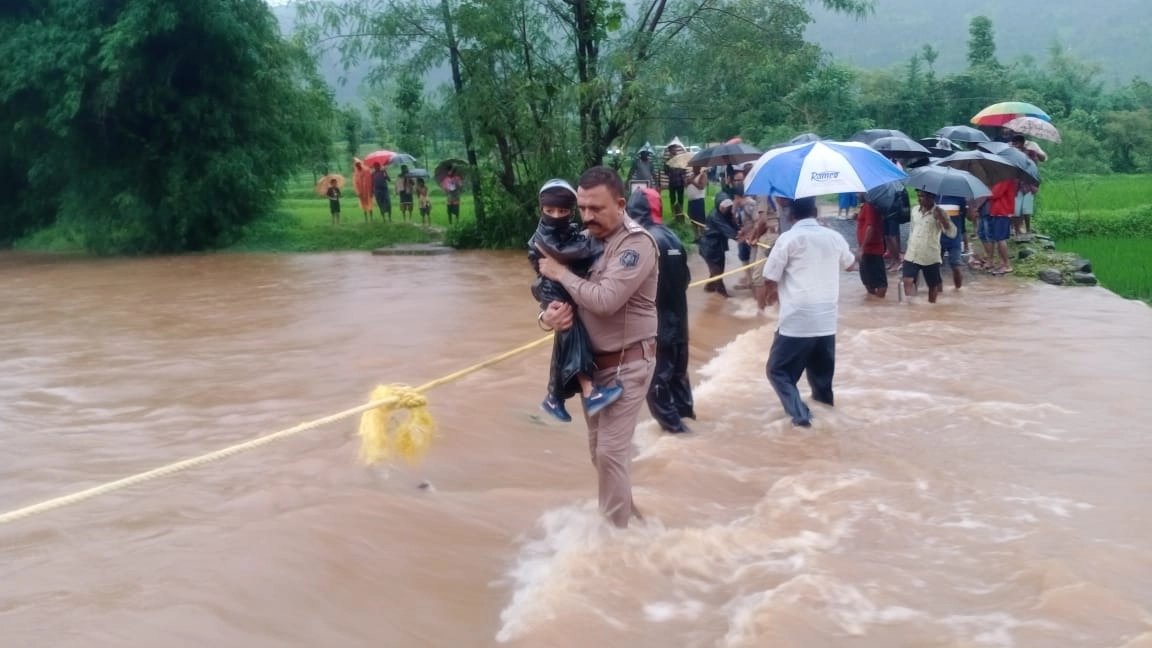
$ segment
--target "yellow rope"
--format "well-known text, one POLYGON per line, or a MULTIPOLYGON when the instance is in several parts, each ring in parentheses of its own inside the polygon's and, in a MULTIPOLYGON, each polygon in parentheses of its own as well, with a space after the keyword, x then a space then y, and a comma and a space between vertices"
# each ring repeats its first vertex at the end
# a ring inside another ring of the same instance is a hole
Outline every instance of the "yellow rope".
MULTIPOLYGON (((306 431, 360 414, 384 408, 389 411, 398 405, 424 405, 423 400, 413 400, 413 393, 418 395, 427 390, 475 372, 540 345, 552 339, 552 334, 449 375, 429 382, 412 389, 395 386, 388 387, 383 398, 318 419, 221 449, 103 484, 0 514, 0 525, 90 499, 148 481, 226 458, 306 431)), ((413 428, 406 430, 401 426, 397 433, 399 451, 409 457, 417 457, 427 447, 418 445, 431 436, 413 428)), ((372 456, 372 448, 380 439, 374 438, 361 447, 361 457, 372 456)), ((380 387, 372 395, 381 393, 380 387)))
MULTIPOLYGON (((370 464, 387 459, 396 454, 412 462, 423 456, 434 436, 435 422, 427 411, 427 401, 423 393, 433 388, 459 379, 551 341, 553 333, 463 369, 412 388, 402 385, 381 385, 373 391, 370 402, 321 418, 191 458, 171 463, 157 468, 0 514, 1 525, 90 499, 148 481, 226 458, 313 429, 360 414, 361 460, 370 464), (394 421, 397 410, 404 410, 409 418, 399 422, 394 421)), ((760 260, 722 274, 688 284, 693 287, 739 272, 763 263, 766 259, 760 260)))

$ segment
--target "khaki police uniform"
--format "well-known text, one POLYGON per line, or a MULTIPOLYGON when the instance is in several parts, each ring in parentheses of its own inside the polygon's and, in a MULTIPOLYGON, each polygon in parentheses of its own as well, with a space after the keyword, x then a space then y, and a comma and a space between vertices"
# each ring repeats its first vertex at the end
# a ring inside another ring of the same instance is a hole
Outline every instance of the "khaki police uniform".
POLYGON ((593 416, 585 415, 592 461, 598 473, 600 510, 618 527, 626 527, 633 512, 630 473, 633 435, 641 407, 645 402, 655 363, 655 338, 657 331, 656 297, 659 253, 654 239, 643 227, 626 217, 622 226, 605 240, 603 253, 593 266, 587 280, 568 272, 561 282, 577 306, 576 313, 588 331, 598 369, 592 377, 595 384, 611 384, 618 379, 623 389, 622 397, 593 416))

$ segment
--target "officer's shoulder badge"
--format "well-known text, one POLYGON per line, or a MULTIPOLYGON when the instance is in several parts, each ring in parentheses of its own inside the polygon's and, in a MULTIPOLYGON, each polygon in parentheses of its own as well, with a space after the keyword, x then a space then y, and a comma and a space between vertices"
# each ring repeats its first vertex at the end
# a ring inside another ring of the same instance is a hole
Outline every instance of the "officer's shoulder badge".
POLYGON ((635 267, 639 261, 639 253, 635 250, 631 249, 627 249, 622 251, 619 257, 620 263, 623 267, 635 267))

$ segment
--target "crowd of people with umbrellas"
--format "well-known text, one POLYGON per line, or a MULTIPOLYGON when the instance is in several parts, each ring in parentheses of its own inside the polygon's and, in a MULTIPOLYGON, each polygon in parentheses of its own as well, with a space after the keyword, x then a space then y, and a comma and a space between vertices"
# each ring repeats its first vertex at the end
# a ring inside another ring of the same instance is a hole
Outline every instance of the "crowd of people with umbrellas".
MULTIPOLYGON (((1013 272, 1008 249, 1008 239, 1030 237, 1034 198, 1041 184, 1037 163, 1048 159, 1044 150, 1024 136, 1059 142, 1059 133, 1044 110, 1024 102, 1002 102, 985 108, 970 120, 977 127, 962 125, 942 127, 932 136, 917 140, 898 130, 874 129, 857 132, 847 141, 830 141, 808 132, 764 152, 737 139, 694 153, 666 152, 665 168, 670 186, 677 183, 697 189, 688 196, 687 214, 697 228, 699 249, 713 277, 723 273, 729 239, 738 242, 741 263, 750 264, 780 234, 790 229, 789 210, 794 200, 834 194, 860 200, 856 237, 861 278, 870 295, 885 296, 888 273, 902 271, 904 287, 914 295, 921 275, 929 287, 929 301, 935 301, 941 285, 940 271, 945 263, 951 267, 955 287, 961 287, 964 265, 998 275, 1013 272), (724 167, 720 193, 715 196, 711 212, 704 218, 703 190, 711 167, 724 167), (915 210, 907 190, 916 190, 915 210), (979 248, 970 242, 975 233, 979 248), (901 246, 906 233, 907 249, 901 246)), ((728 296, 722 280, 715 280, 706 289, 728 296)), ((739 287, 753 287, 754 273, 749 269, 739 287)), ((673 211, 683 214, 674 197, 673 211)))
MULTIPOLYGON (((462 173, 468 164, 461 159, 448 159, 440 162, 431 174, 426 169, 414 167, 420 161, 412 155, 385 150, 369 153, 363 160, 353 157, 353 185, 365 223, 375 219, 375 208, 379 208, 382 221, 392 223, 392 204, 393 182, 399 205, 401 222, 414 222, 414 209, 418 208, 422 225, 431 225, 432 206, 426 179, 431 178, 445 193, 449 225, 460 220, 460 198, 465 186, 462 173), (389 167, 400 167, 394 182, 388 171, 389 167)), ((347 182, 342 174, 328 174, 318 180, 316 187, 317 194, 328 198, 333 224, 339 224, 341 192, 347 182)))

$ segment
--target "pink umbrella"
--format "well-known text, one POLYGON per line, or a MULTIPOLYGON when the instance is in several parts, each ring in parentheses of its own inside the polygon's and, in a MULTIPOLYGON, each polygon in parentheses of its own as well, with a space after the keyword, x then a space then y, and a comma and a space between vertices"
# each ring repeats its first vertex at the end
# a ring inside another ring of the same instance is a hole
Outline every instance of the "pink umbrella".
POLYGON ((395 155, 395 152, 384 150, 380 150, 369 154, 364 159, 364 165, 371 168, 378 164, 382 167, 387 166, 395 155))

